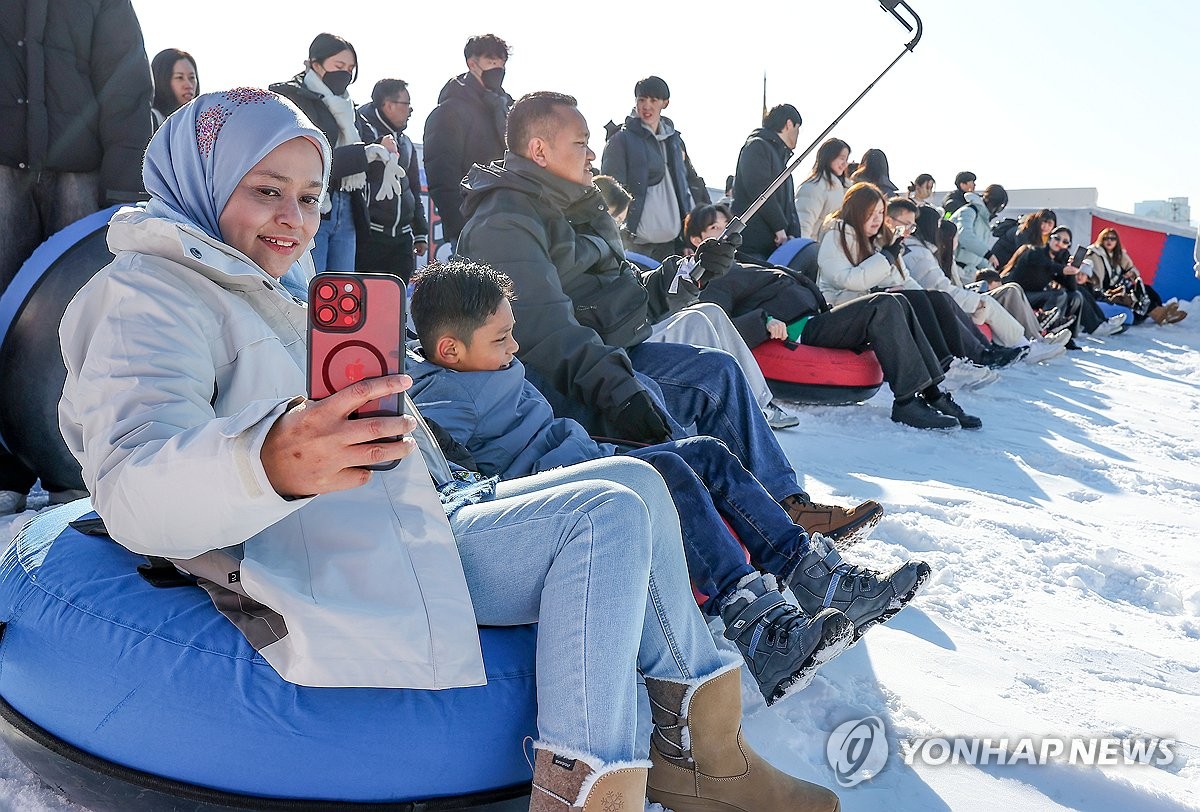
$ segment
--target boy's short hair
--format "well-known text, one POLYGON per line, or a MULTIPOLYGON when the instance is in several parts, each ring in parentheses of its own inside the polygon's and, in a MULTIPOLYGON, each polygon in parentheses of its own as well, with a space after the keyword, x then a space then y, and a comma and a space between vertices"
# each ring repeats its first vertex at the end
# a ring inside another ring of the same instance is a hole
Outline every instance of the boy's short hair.
POLYGON ((975 282, 990 282, 1003 283, 1003 280, 1000 274, 994 269, 980 269, 975 276, 975 282))
POLYGON ((798 126, 802 126, 802 118, 796 107, 790 104, 780 104, 771 108, 764 116, 762 120, 762 126, 777 133, 782 132, 788 122, 793 121, 798 126))
POLYGON ((377 81, 372 90, 371 97, 373 102, 377 108, 382 107, 383 103, 403 91, 407 89, 408 85, 405 80, 394 78, 385 78, 377 81))
POLYGON ((662 100, 669 100, 670 96, 670 92, 669 87, 663 79, 655 75, 651 75, 636 82, 634 90, 634 98, 640 98, 644 97, 651 98, 656 98, 662 100))
POLYGON ((612 211, 614 216, 618 216, 627 210, 632 201, 632 196, 619 181, 608 175, 597 175, 592 181, 598 189, 606 207, 612 211))
POLYGON ((901 196, 893 196, 887 200, 887 214, 893 217, 900 212, 908 212, 915 215, 919 214, 919 207, 909 198, 901 196))
POLYGON ((508 115, 505 138, 507 150, 526 157, 529 139, 536 136, 553 141, 563 123, 561 108, 577 108, 578 104, 575 98, 566 94, 549 91, 537 91, 523 96, 515 102, 508 115))
POLYGON ((427 360, 433 361, 436 343, 442 336, 451 335, 469 346, 474 333, 496 312, 502 300, 516 298, 511 278, 485 264, 459 259, 452 259, 445 263, 433 262, 415 274, 410 304, 410 313, 427 360))

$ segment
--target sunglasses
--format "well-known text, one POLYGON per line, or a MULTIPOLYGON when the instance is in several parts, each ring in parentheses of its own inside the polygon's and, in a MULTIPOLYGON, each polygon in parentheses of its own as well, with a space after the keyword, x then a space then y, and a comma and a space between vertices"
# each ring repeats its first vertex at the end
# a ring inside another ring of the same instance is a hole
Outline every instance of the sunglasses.
POLYGON ((1050 241, 1059 243, 1065 246, 1070 246, 1071 242, 1070 238, 1066 238, 1058 236, 1051 236, 1050 241))
POLYGON ((1114 236, 1105 236, 1102 241, 1105 242, 1116 242, 1118 239, 1114 236))

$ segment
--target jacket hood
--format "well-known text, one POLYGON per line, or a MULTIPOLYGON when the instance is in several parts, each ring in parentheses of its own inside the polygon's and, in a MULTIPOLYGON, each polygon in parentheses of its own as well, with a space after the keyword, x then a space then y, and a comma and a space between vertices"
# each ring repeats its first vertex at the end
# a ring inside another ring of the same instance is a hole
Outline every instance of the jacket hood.
MULTIPOLYGON (((232 290, 259 290, 266 284, 289 296, 281 284, 239 251, 209 236, 195 226, 152 215, 140 208, 126 207, 119 210, 110 221, 107 236, 108 248, 115 254, 130 251, 161 257, 194 270, 222 287, 232 290)), ((306 252, 302 260, 311 266, 311 260, 306 252)))
POLYGON ((659 141, 663 141, 677 134, 672 120, 664 116, 660 118, 660 127, 658 133, 651 133, 636 112, 625 119, 625 129, 648 138, 653 138, 659 141))
POLYGON ((403 127, 397 128, 379 112, 374 102, 368 102, 358 107, 356 111, 358 115, 365 119, 374 126, 374 124, 386 131, 396 135, 404 132, 407 128, 407 124, 403 127))
POLYGON ((487 193, 499 189, 509 189, 541 199, 556 208, 565 209, 578 203, 589 194, 598 194, 597 189, 572 182, 556 176, 524 157, 507 151, 503 159, 485 166, 477 164, 473 166, 462 183, 465 194, 463 208, 464 218, 469 219, 487 193))

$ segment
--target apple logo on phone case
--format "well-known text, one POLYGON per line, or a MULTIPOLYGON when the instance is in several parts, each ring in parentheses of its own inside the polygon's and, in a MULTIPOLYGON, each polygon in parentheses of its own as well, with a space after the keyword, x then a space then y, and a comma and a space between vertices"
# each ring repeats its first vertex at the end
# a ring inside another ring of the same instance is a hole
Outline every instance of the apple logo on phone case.
POLYGON ((386 376, 388 368, 386 360, 377 348, 365 342, 357 340, 347 340, 333 348, 326 356, 321 372, 323 381, 329 392, 339 391, 348 385, 367 378, 386 376))

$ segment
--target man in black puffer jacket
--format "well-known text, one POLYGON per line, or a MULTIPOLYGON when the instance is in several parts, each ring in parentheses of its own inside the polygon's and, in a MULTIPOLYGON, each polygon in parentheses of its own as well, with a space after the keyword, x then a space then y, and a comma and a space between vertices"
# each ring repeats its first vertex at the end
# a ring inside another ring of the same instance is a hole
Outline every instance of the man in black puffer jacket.
POLYGON ((442 222, 442 240, 456 242, 466 220, 460 209, 462 202, 461 182, 473 164, 486 164, 503 156, 505 148, 504 139, 507 115, 514 100, 502 87, 509 51, 506 41, 492 34, 470 37, 464 50, 468 71, 448 81, 439 94, 438 104, 426 120, 423 141, 424 159, 429 192, 442 222))
MULTIPOLYGON (((144 199, 141 159, 151 135, 151 79, 139 23, 128 0, 6 0, 0 19, 0 294, 5 290, 27 258, 50 235, 105 206, 144 199)), ((27 491, 38 477, 0 447, 0 515, 24 509, 27 491)), ((64 485, 42 481, 55 503, 83 496, 64 485)), ((16 382, 0 381, 0 387, 19 386, 16 382)))
MULTIPOLYGON (((697 247, 695 268, 682 278, 676 275, 681 263, 677 256, 639 277, 624 258, 619 232, 591 178, 590 132, 574 97, 544 92, 525 95, 510 111, 505 158, 488 166, 475 166, 464 182, 466 222, 458 248, 461 255, 504 272, 514 281, 517 353, 527 372, 560 417, 573 417, 595 434, 651 444, 682 436, 682 425, 721 439, 797 522, 812 505, 766 421, 737 362, 727 353, 678 344, 645 342, 658 315, 695 294, 690 279, 716 279, 732 265, 735 244, 709 239, 697 247)), ((848 524, 854 517, 847 513, 838 524, 848 524)))
MULTIPOLYGON (((802 122, 799 112, 790 103, 773 107, 763 119, 763 126, 752 132, 740 151, 735 174, 732 210, 738 217, 748 209, 787 166, 797 142, 799 128, 802 122)), ((800 236, 799 218, 794 201, 793 179, 789 176, 745 225, 742 249, 747 255, 764 259, 790 237, 800 236)))

